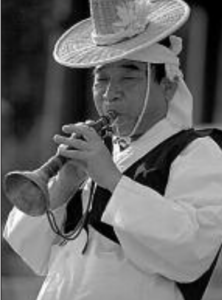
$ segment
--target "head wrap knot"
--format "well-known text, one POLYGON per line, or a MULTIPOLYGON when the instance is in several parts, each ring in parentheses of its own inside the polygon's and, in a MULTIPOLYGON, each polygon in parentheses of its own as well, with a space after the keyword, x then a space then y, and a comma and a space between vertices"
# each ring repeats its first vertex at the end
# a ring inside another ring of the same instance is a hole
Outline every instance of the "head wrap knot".
MULTIPOLYGON (((167 77, 172 81, 176 78, 183 78, 183 74, 181 70, 179 68, 180 64, 178 58, 177 62, 173 63, 165 63, 165 69, 167 77)), ((176 57, 182 50, 182 39, 176 36, 173 35, 169 37, 171 45, 170 44, 170 49, 175 55, 176 57)))

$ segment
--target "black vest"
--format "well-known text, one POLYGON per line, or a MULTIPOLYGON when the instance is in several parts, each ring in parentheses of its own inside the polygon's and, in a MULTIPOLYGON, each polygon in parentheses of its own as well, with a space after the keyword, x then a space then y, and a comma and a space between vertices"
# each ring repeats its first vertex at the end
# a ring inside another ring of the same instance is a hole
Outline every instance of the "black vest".
MULTIPOLYGON (((123 174, 136 181, 157 191, 164 196, 171 165, 174 160, 184 148, 197 138, 201 138, 203 136, 209 135, 209 131, 206 130, 198 132, 192 129, 182 131, 172 136, 160 144, 128 168, 123 174)), ((103 235, 117 243, 120 243, 114 231, 112 226, 101 222, 101 218, 107 204, 111 196, 110 192, 100 187, 97 187, 94 194, 93 204, 87 222, 103 235)), ((209 270, 197 280, 191 283, 177 283, 177 285, 183 295, 185 300, 201 300, 214 268, 219 255, 219 251, 218 254, 209 270)), ((66 224, 66 232, 72 229, 81 216, 81 204, 80 194, 77 194, 74 198, 68 205, 67 212, 68 216, 66 224), (76 200, 78 196, 79 201, 76 200)), ((222 141, 220 132, 219 131, 220 143, 222 141)))

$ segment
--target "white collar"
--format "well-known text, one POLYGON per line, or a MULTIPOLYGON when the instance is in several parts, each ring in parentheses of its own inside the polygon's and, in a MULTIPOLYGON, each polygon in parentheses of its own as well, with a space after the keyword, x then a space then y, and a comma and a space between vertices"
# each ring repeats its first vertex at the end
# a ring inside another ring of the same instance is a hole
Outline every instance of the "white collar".
POLYGON ((142 136, 137 140, 132 142, 128 148, 121 152, 120 153, 118 145, 114 145, 114 160, 117 166, 122 173, 131 165, 139 159, 149 152, 159 144, 171 136, 186 128, 182 128, 174 123, 170 119, 166 118, 156 124, 142 136))

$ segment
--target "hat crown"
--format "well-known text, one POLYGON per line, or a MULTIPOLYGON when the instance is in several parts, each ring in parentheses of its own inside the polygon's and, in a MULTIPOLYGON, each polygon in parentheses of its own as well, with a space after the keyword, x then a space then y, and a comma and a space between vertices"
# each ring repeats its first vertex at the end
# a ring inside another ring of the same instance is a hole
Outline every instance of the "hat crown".
POLYGON ((94 42, 98 45, 106 45, 115 43, 120 41, 134 36, 144 31, 146 27, 149 22, 148 18, 149 10, 152 4, 151 0, 90 0, 90 7, 91 15, 94 31, 92 35, 94 42))

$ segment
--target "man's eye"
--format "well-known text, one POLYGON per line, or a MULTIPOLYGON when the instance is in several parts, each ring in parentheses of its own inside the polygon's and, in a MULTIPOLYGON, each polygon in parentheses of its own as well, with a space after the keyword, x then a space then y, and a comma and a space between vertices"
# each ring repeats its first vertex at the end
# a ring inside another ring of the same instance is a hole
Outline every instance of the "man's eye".
POLYGON ((100 77, 96 79, 96 82, 106 82, 108 79, 105 77, 100 77))
POLYGON ((108 79, 104 78, 97 78, 94 83, 95 88, 96 86, 101 87, 99 86, 104 87, 102 86, 106 85, 108 79))
POLYGON ((131 76, 127 76, 123 77, 123 79, 124 80, 129 81, 127 80, 132 80, 137 79, 135 77, 131 76))

